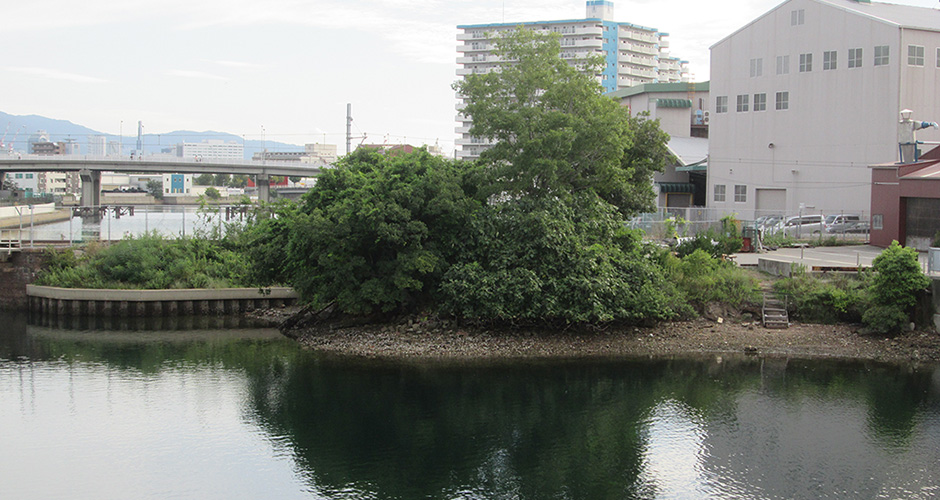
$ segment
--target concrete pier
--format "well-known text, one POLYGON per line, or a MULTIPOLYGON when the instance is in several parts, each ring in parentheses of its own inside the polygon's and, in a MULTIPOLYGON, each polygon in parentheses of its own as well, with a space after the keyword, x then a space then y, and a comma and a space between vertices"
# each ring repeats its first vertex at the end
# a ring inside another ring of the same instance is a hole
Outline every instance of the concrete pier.
POLYGON ((162 290, 128 290, 72 289, 32 285, 27 285, 28 306, 31 312, 42 315, 128 318, 133 317, 170 317, 196 315, 207 316, 218 316, 267 307, 279 307, 295 303, 299 297, 292 289, 284 287, 266 289, 262 294, 258 288, 162 290))

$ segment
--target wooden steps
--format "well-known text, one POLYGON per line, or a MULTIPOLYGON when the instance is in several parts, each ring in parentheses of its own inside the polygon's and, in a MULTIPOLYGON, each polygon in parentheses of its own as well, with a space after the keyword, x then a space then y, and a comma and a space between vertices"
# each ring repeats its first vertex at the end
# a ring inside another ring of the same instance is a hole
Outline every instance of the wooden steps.
POLYGON ((764 292, 763 297, 762 316, 764 328, 773 328, 784 329, 789 327, 789 322, 787 308, 787 303, 786 299, 782 300, 778 299, 771 292, 764 292))

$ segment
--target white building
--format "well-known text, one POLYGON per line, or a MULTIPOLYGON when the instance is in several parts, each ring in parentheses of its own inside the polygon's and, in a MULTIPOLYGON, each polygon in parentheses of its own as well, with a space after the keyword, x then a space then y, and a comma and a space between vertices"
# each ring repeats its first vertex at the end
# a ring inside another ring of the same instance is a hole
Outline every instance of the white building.
MULTIPOLYGON (((667 165, 664 172, 655 174, 654 179, 658 192, 657 207, 666 209, 677 208, 702 207, 706 205, 707 184, 706 179, 708 151, 708 127, 705 114, 709 102, 709 82, 697 83, 668 83, 646 84, 623 89, 607 94, 629 109, 632 115, 647 113, 650 120, 659 120, 660 128, 670 136, 667 146, 674 160, 667 165)), ((677 212, 685 218, 690 218, 687 213, 677 212)))
MULTIPOLYGON (((496 38, 521 26, 542 33, 554 32, 561 36, 561 56, 573 64, 590 56, 601 55, 606 59, 606 66, 597 78, 607 92, 646 83, 688 81, 688 62, 669 56, 667 34, 653 28, 613 21, 613 2, 602 0, 587 0, 585 19, 569 20, 466 25, 458 26, 457 75, 461 77, 477 73, 487 73, 498 68, 501 62, 494 54, 496 38)), ((485 139, 471 136, 469 132, 471 120, 458 112, 464 107, 461 101, 457 106, 458 114, 456 120, 461 124, 455 129, 459 137, 455 143, 460 147, 456 157, 466 159, 475 158, 492 144, 485 139)))
POLYGON ((209 140, 198 143, 182 143, 177 146, 177 156, 185 158, 200 158, 204 160, 244 160, 244 149, 243 144, 233 141, 227 142, 220 140, 209 140))
MULTIPOLYGON (((870 209, 870 165, 897 161, 899 111, 912 108, 915 120, 940 121, 940 94, 936 93, 940 66, 940 10, 853 0, 788 0, 711 47, 711 58, 708 205, 746 218, 782 211, 790 213, 865 213, 870 209)), ((940 141, 940 131, 921 131, 918 140, 940 141)))
POLYGON ((165 196, 189 196, 194 195, 193 190, 193 174, 163 174, 163 187, 165 196))
POLYGON ((103 135, 90 135, 87 137, 86 150, 88 156, 98 157, 102 157, 106 156, 107 150, 107 138, 103 135))

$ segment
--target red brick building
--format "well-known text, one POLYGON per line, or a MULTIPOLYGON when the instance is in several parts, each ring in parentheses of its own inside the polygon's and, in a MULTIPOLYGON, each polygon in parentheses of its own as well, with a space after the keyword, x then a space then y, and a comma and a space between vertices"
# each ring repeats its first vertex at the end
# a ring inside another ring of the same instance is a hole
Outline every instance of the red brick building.
POLYGON ((871 211, 872 215, 870 241, 873 246, 888 247, 894 239, 903 245, 913 247, 919 250, 926 250, 935 235, 940 229, 940 148, 936 148, 921 156, 916 163, 903 164, 899 163, 875 165, 871 167, 872 172, 871 211))

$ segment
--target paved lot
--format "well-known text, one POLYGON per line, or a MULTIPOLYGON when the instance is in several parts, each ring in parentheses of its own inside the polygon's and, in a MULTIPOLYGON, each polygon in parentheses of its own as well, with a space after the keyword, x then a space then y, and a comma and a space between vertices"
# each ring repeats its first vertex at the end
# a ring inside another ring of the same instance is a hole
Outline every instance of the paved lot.
MULTIPOLYGON (((871 267, 873 259, 884 249, 868 245, 855 245, 851 246, 803 248, 781 248, 776 250, 759 253, 744 253, 736 254, 735 260, 740 265, 757 265, 759 258, 763 258, 800 263, 810 269, 814 266, 839 267, 871 267)), ((927 253, 919 253, 919 259, 923 269, 927 270, 927 253)))

